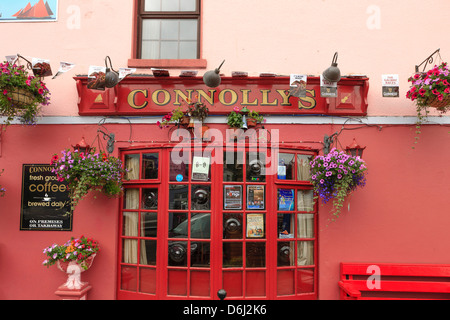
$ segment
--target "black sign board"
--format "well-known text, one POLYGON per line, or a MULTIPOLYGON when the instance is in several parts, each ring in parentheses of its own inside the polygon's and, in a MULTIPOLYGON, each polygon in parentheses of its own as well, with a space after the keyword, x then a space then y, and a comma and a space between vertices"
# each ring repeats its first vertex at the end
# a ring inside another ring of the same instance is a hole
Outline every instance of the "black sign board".
POLYGON ((58 181, 56 174, 52 172, 53 166, 45 164, 34 164, 30 165, 24 164, 23 169, 21 213, 20 230, 35 231, 72 231, 72 217, 70 205, 70 201, 67 183, 58 181))

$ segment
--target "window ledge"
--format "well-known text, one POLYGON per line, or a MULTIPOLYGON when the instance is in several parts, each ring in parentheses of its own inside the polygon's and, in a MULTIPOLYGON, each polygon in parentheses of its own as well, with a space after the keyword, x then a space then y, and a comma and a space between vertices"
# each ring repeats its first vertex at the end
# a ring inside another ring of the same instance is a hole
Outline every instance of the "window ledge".
POLYGON ((204 59, 128 59, 128 67, 133 68, 206 68, 208 62, 204 59))

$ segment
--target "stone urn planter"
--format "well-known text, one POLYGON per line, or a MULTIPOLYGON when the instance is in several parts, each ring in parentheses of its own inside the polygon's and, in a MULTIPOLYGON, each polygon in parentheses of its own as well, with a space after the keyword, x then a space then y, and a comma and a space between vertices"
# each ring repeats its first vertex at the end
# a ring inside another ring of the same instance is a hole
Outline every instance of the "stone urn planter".
POLYGON ((89 269, 91 266, 96 255, 97 254, 93 254, 80 264, 75 261, 68 261, 64 262, 60 260, 57 261, 57 266, 62 272, 67 273, 68 277, 66 282, 62 286, 68 289, 73 290, 78 290, 82 288, 86 283, 81 282, 81 273, 89 269))

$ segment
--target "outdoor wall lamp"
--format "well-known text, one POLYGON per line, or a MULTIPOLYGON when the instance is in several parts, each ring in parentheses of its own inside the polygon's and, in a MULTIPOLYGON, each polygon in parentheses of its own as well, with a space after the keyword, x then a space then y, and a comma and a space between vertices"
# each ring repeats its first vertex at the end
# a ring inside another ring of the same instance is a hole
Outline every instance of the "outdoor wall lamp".
POLYGON ((105 87, 109 88, 113 88, 115 86, 119 83, 119 73, 113 69, 110 57, 108 55, 105 59, 106 70, 105 79, 105 87), (109 62, 109 68, 108 65, 108 60, 109 62))
POLYGON ((337 61, 338 55, 337 51, 334 55, 331 66, 324 71, 322 75, 325 80, 331 82, 338 82, 341 78, 341 74, 339 69, 337 66, 337 61))
POLYGON ((350 146, 347 146, 346 149, 347 154, 349 154, 355 157, 356 156, 362 158, 362 156, 363 152, 366 147, 361 147, 356 141, 354 137, 353 141, 350 146))
POLYGON ((74 150, 78 150, 80 152, 84 153, 88 153, 90 151, 90 147, 86 142, 84 137, 82 137, 82 139, 74 146, 72 146, 74 150))
POLYGON ((219 86, 221 82, 221 78, 219 74, 220 70, 220 69, 225 61, 225 59, 220 65, 219 67, 214 70, 211 70, 205 73, 203 77, 203 81, 206 86, 214 88, 215 87, 219 86))
POLYGON ((338 131, 330 136, 326 135, 324 136, 324 140, 323 144, 324 146, 323 151, 324 155, 327 155, 330 151, 331 146, 333 142, 334 137, 338 135, 338 131))

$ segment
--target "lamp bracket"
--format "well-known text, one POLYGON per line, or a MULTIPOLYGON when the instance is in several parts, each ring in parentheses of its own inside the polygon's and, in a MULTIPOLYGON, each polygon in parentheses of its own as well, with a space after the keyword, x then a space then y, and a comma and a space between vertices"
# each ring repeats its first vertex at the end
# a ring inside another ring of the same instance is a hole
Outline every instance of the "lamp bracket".
POLYGON ((428 63, 433 63, 433 57, 436 53, 440 56, 439 51, 440 53, 440 48, 435 51, 420 64, 415 66, 415 72, 418 73, 419 71, 419 67, 423 64, 425 63, 425 65, 422 72, 425 72, 425 70, 427 66, 428 63))

